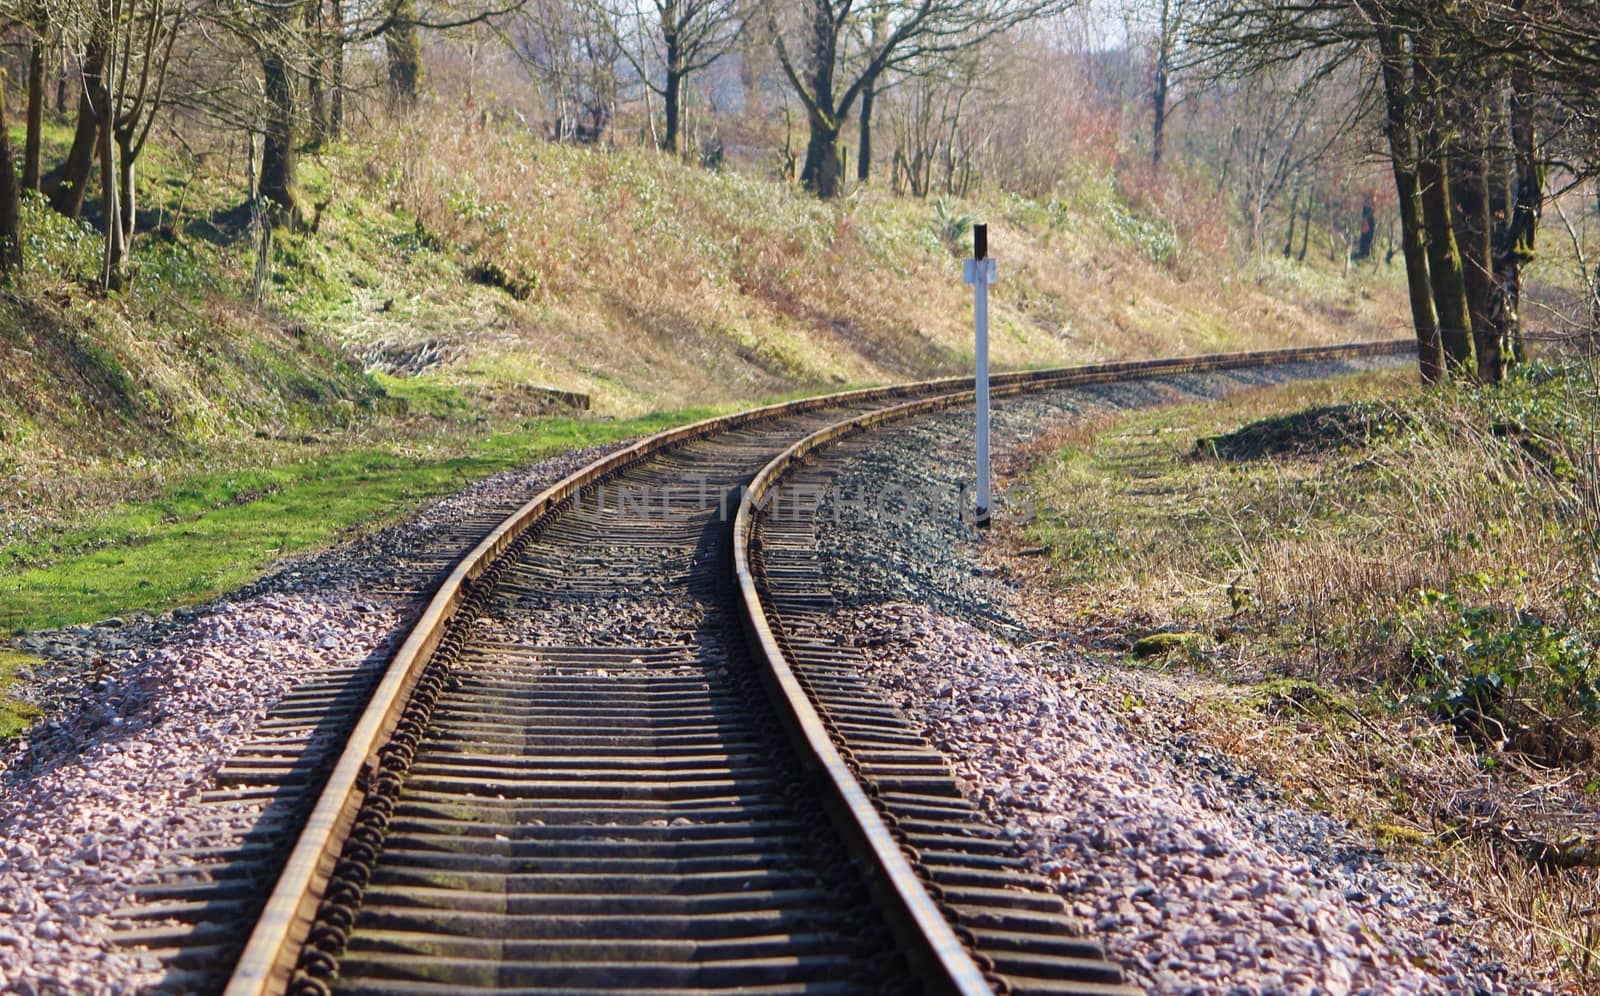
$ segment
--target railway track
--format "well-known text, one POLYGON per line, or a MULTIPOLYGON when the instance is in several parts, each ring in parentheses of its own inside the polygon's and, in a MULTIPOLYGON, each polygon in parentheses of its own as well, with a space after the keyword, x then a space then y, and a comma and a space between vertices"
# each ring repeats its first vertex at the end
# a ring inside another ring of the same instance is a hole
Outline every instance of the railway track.
MULTIPOLYGON (((1046 883, 1028 877, 1004 836, 963 799, 938 751, 860 679, 856 653, 818 636, 814 624, 833 607, 816 565, 814 508, 800 497, 827 485, 827 445, 872 426, 971 401, 971 381, 944 380, 774 406, 664 433, 591 464, 496 524, 455 567, 386 669, 337 687, 313 683, 293 693, 258 747, 228 767, 220 800, 288 800, 247 837, 248 853, 175 862, 144 889, 127 939, 164 959, 171 989, 219 989, 219 967, 234 965, 227 992, 688 991, 1125 993, 1118 970, 1074 930, 1046 883)), ((996 377, 996 396, 1126 379, 1404 351, 1406 342, 1108 365, 996 377)))

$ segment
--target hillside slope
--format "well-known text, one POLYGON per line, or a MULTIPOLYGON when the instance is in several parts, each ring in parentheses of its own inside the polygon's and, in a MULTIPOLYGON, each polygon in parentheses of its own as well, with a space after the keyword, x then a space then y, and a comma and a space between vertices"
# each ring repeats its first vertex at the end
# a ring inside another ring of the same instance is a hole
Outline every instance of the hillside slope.
POLYGON ((1231 264, 1219 246, 1196 244, 1170 222, 1131 208, 1108 177, 1086 169, 1058 198, 1043 202, 996 195, 972 202, 906 200, 874 190, 828 205, 774 180, 689 167, 653 153, 554 146, 521 132, 428 117, 307 157, 301 174, 307 202, 320 205, 313 228, 274 239, 265 309, 247 304, 254 249, 236 161, 155 149, 139 182, 146 217, 130 292, 107 300, 87 288, 98 266, 91 222, 67 223, 36 202, 27 205, 31 272, 5 301, 0 410, 8 419, 6 455, 43 449, 60 459, 148 452, 153 438, 189 445, 359 421, 385 389, 434 408, 522 414, 548 406, 540 387, 590 394, 599 414, 614 415, 962 371, 971 367, 970 305, 958 271, 972 221, 988 221, 1002 279, 995 297, 993 359, 1001 368, 1391 335, 1400 307, 1398 273, 1369 265, 1342 277, 1327 264, 1231 264), (410 380, 363 378, 361 367, 410 380))
POLYGON ((993 352, 999 368, 1387 336, 1402 311, 1400 274, 1370 265, 1344 275, 1327 262, 1235 264, 1216 233, 1133 207, 1108 178, 1087 169, 1056 198, 1044 202, 994 195, 970 202, 905 200, 872 189, 830 205, 769 179, 689 167, 653 153, 553 146, 512 128, 461 127, 436 116, 305 156, 301 184, 314 224, 273 237, 262 305, 251 300, 256 249, 238 156, 153 147, 140 176, 141 223, 128 290, 110 296, 92 289, 99 262, 92 201, 85 222, 66 222, 35 197, 25 204, 28 272, 0 295, 0 488, 0 608, 13 625, 34 626, 205 597, 282 556, 323 545, 478 476, 569 446, 594 443, 769 398, 971 369, 970 297, 959 276, 973 220, 988 221, 1002 279, 994 297, 993 352), (238 554, 219 547, 197 560, 168 534, 232 535, 249 523, 238 554), (326 513, 325 494, 339 495, 340 514, 326 513), (567 407, 575 392, 590 410, 567 407))
POLYGON ((526 381, 592 394, 601 412, 627 413, 692 402, 729 401, 853 382, 914 378, 971 369, 970 301, 958 269, 971 221, 987 221, 1002 273, 995 300, 994 360, 1011 367, 1388 336, 1401 309, 1399 274, 1368 266, 1348 278, 1293 263, 1246 273, 1210 247, 1188 244, 1169 222, 1137 213, 1119 197, 1109 177, 1086 171, 1060 198, 1042 202, 994 195, 975 202, 915 202, 872 190, 832 205, 770 180, 687 167, 653 153, 558 147, 509 132, 461 129, 433 119, 367 147, 345 147, 324 158, 309 193, 331 205, 317 231, 295 241, 295 263, 319 274, 315 294, 289 279, 284 306, 368 357, 428 355, 443 360, 426 374, 475 391, 502 392, 526 381))

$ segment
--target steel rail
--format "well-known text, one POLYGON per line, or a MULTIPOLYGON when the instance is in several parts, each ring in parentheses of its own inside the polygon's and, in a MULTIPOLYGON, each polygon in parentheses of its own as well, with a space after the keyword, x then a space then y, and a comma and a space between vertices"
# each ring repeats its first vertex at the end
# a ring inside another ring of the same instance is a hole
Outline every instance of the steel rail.
MULTIPOLYGON (((846 392, 753 409, 658 433, 588 465, 526 503, 458 563, 397 651, 325 783, 224 990, 230 996, 283 992, 366 791, 379 769, 379 752, 396 729, 414 687, 476 583, 520 537, 586 488, 683 443, 731 431, 763 421, 850 404, 899 401, 855 422, 854 432, 888 419, 961 403, 972 398, 973 378, 943 378, 924 382, 846 392)), ((1368 355, 1398 354, 1415 345, 1410 340, 1127 362, 999 375, 991 382, 997 396, 1056 387, 1182 373, 1368 355)), ((919 966, 937 973, 948 969, 948 982, 933 987, 945 991, 970 992, 970 974, 947 945, 952 938, 930 940, 919 966)), ((852 837, 873 843, 869 853, 880 853, 879 827, 858 826, 852 837)), ((910 909, 921 904, 909 893, 894 901, 910 909)), ((784 466, 803 455, 791 446, 784 466)), ((749 569, 746 562, 738 579, 742 589, 749 569)))
MULTIPOLYGON (((887 903, 892 928, 913 953, 926 981, 931 981, 942 991, 990 993, 989 984, 927 891, 880 814, 845 761, 795 670, 786 648, 773 629, 777 618, 753 562, 760 514, 777 495, 785 476, 809 456, 847 437, 899 420, 976 401, 976 392, 969 390, 909 401, 839 421, 801 439, 767 464, 746 488, 734 525, 734 559, 744 623, 754 652, 782 710, 793 739, 802 744, 811 766, 825 775, 833 806, 847 815, 838 821, 852 830, 860 846, 876 858, 871 867, 878 893, 887 903)), ((1191 372, 1207 372, 1258 365, 1276 365, 1353 355, 1355 351, 1344 349, 1296 349, 1269 353, 1217 355, 1055 372, 1046 381, 1010 382, 993 389, 994 396, 1017 395, 1047 384, 1051 389, 1191 372)), ((1362 356, 1396 351, 1408 343, 1361 349, 1362 356)))

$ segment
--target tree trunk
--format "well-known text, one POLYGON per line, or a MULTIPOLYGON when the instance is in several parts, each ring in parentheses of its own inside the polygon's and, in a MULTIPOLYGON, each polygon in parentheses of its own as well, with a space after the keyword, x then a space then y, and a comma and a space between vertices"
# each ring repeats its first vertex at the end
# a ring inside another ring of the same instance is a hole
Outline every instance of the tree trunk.
POLYGON ((328 138, 337 142, 342 136, 344 113, 344 82, 345 60, 344 13, 343 0, 330 0, 330 17, 332 30, 328 33, 329 59, 331 66, 329 81, 328 138))
POLYGON ((1418 181, 1421 189, 1431 288, 1448 371, 1453 375, 1475 373, 1470 311, 1461 256, 1456 239, 1449 194, 1449 172, 1439 120, 1441 95, 1430 65, 1435 53, 1424 32, 1415 36, 1419 123, 1418 181))
POLYGON ((809 137, 805 162, 801 174, 801 184, 823 199, 832 199, 838 195, 842 169, 839 154, 840 128, 831 124, 820 114, 812 112, 809 116, 809 137))
POLYGON ((681 107, 682 101, 683 75, 681 68, 682 56, 680 39, 676 31, 666 35, 666 71, 663 98, 665 129, 661 142, 662 149, 676 156, 680 150, 681 107))
POLYGON ((835 26, 827 5, 818 3, 813 11, 807 70, 813 103, 808 109, 808 147, 801 175, 802 185, 824 200, 838 196, 842 169, 839 148, 841 124, 834 88, 834 76, 836 52, 835 26))
POLYGON ((1438 383, 1445 378, 1445 356, 1437 318, 1433 303, 1426 242, 1424 214, 1420 184, 1416 173, 1397 162, 1392 167, 1400 204, 1402 252, 1406 267, 1408 291, 1413 324, 1418 342, 1419 369, 1424 383, 1438 383))
POLYGON ((858 154, 857 159, 857 179, 865 184, 870 178, 872 154, 872 125, 871 120, 875 102, 877 83, 877 78, 875 74, 866 78, 861 91, 861 105, 859 119, 858 154))
POLYGON ((1407 70, 1402 33, 1387 27, 1379 32, 1380 47, 1392 172, 1396 183, 1401 223, 1401 238, 1413 325, 1418 344, 1419 371, 1424 383, 1438 383, 1444 379, 1444 355, 1433 303, 1424 232, 1424 215, 1419 182, 1415 169, 1417 146, 1414 89, 1407 70))
POLYGON ((103 79, 104 49, 97 44, 87 50, 81 73, 81 89, 77 123, 73 141, 66 159, 49 192, 50 203, 60 214, 76 219, 81 215, 89 180, 100 143, 100 108, 107 101, 103 79))
POLYGON ((1283 258, 1288 259, 1292 256, 1293 252, 1300 193, 1298 184, 1292 189, 1288 213, 1288 230, 1282 252, 1283 258))
POLYGON ((323 4, 319 1, 306 4, 304 22, 311 58, 307 80, 307 101, 310 124, 309 147, 316 149, 324 145, 329 136, 328 95, 328 78, 331 53, 327 38, 327 27, 323 19, 323 4))
POLYGON ((1361 211, 1361 226, 1354 258, 1358 260, 1365 260, 1371 257, 1376 233, 1376 214, 1372 203, 1363 203, 1361 211))
POLYGON ((0 73, 0 275, 21 273, 23 262, 20 223, 20 187, 14 166, 8 130, 5 119, 4 76, 0 73))
POLYGON ((1297 255, 1297 262, 1304 263, 1308 252, 1310 231, 1314 198, 1309 193, 1306 199, 1301 221, 1301 243, 1297 255))
POLYGON ((295 125, 296 120, 293 84, 285 57, 278 50, 268 49, 262 56, 264 87, 268 105, 265 122, 261 172, 259 184, 261 194, 274 204, 278 215, 277 221, 292 227, 299 223, 300 213, 295 189, 296 172, 295 125))
POLYGON ((1160 168, 1164 152, 1164 142, 1167 113, 1168 79, 1168 71, 1165 64, 1165 52, 1157 63, 1152 99, 1154 113, 1152 135, 1152 170, 1158 172, 1160 168))
POLYGON ((136 161, 138 152, 133 146, 133 136, 132 132, 124 133, 119 131, 117 137, 118 155, 120 206, 119 211, 124 249, 130 247, 137 230, 136 173, 136 161))
POLYGON ((103 113, 98 131, 102 143, 99 152, 101 172, 103 225, 105 238, 105 247, 101 286, 106 290, 119 290, 122 285, 122 264, 124 256, 123 231, 120 213, 122 201, 118 188, 118 173, 114 134, 114 118, 111 101, 112 97, 108 90, 107 100, 102 106, 103 113))
POLYGON ((1525 360, 1520 317, 1521 269, 1534 260, 1538 220, 1541 214, 1546 176, 1545 167, 1538 154, 1533 100, 1530 96, 1531 82, 1523 71, 1512 75, 1509 114, 1513 179, 1509 196, 1512 202, 1502 246, 1496 255, 1496 275, 1501 293, 1500 320, 1508 361, 1525 360))
POLYGON ((22 183, 24 189, 35 191, 40 190, 42 129, 45 101, 46 47, 43 35, 35 34, 30 50, 26 118, 26 129, 22 183))
POLYGON ((1470 308, 1466 291, 1462 259, 1456 242, 1448 193, 1448 173, 1441 152, 1423 156, 1418 171, 1431 287, 1447 364, 1452 373, 1471 372, 1474 366, 1470 308))
POLYGON ((416 0, 393 0, 390 14, 391 20, 384 34, 388 63, 389 94, 392 107, 397 110, 408 110, 415 106, 422 74, 420 45, 417 26, 418 14, 416 0))
POLYGON ((1154 172, 1159 172, 1163 155, 1169 84, 1171 53, 1171 0, 1162 0, 1161 6, 1157 56, 1155 68, 1152 94, 1153 116, 1152 145, 1152 168, 1154 172))
POLYGON ((1473 112, 1483 113, 1487 101, 1463 100, 1457 108, 1462 137, 1451 145, 1449 175, 1453 225, 1461 257, 1464 290, 1467 299, 1478 377, 1483 383, 1497 383, 1504 378, 1499 340, 1493 318, 1488 173, 1483 124, 1474 120, 1473 112))
POLYGON ((57 115, 64 117, 68 112, 70 82, 68 69, 65 63, 65 56, 63 56, 61 70, 56 80, 55 106, 57 115))
POLYGON ((309 113, 310 133, 308 137, 308 148, 313 151, 321 149, 327 141, 329 136, 328 93, 321 74, 324 66, 319 64, 313 67, 307 78, 307 101, 309 113))

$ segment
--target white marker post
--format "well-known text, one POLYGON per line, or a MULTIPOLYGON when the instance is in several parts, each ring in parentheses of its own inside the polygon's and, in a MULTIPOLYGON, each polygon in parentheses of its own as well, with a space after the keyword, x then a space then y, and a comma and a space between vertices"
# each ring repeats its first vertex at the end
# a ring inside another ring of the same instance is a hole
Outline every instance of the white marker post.
POLYGON ((988 352, 988 287, 997 281, 997 269, 995 261, 987 257, 987 225, 974 225, 974 259, 964 261, 964 281, 975 288, 977 448, 977 494, 975 524, 980 528, 989 527, 991 511, 990 425, 989 363, 988 352))

